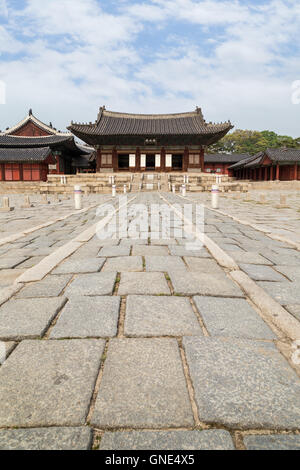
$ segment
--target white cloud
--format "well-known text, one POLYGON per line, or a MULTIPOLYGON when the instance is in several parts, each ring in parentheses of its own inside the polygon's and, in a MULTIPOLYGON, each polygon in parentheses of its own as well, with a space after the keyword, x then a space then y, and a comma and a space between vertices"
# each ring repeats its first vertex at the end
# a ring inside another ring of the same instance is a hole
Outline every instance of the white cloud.
POLYGON ((8 14, 8 8, 6 0, 0 0, 0 17, 3 16, 1 17, 7 18, 8 14))
MULTIPOLYGON (((1 106, 0 129, 12 125, 23 117, 30 106, 41 119, 53 122, 57 127, 64 128, 71 120, 90 121, 95 119, 100 105, 106 104, 109 109, 139 112, 174 112, 192 109, 197 105, 202 106, 207 120, 230 120, 240 128, 269 129, 298 136, 299 106, 291 105, 291 83, 300 78, 298 35, 300 24, 300 6, 298 0, 265 0, 260 3, 220 0, 173 0, 117 1, 113 9, 105 9, 106 2, 94 0, 52 0, 41 5, 40 0, 27 0, 25 10, 6 9, 6 20, 0 28, 0 52, 7 55, 0 63, 0 79, 7 83, 7 106, 1 106), (148 34, 148 44, 143 43, 143 32, 148 34), (8 53, 12 56, 10 60, 6 59, 8 53)), ((5 7, 5 0, 0 0, 0 8, 5 7)))

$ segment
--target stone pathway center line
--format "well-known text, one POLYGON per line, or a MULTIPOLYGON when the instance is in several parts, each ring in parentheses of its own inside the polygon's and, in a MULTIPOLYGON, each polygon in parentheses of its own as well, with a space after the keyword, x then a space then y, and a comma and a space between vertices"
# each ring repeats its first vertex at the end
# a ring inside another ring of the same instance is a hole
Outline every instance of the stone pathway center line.
POLYGON ((121 205, 112 213, 107 216, 102 220, 93 225, 87 229, 80 235, 60 248, 50 255, 44 258, 40 263, 29 269, 19 277, 16 279, 15 284, 32 282, 41 280, 55 268, 60 263, 80 248, 83 244, 91 239, 95 234, 97 229, 105 227, 117 212, 137 198, 135 197, 121 205))

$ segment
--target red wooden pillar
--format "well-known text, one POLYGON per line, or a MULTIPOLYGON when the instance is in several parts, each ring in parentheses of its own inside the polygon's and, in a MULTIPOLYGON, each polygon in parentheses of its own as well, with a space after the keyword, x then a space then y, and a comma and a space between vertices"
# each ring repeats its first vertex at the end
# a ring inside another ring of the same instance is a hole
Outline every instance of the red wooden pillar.
POLYGON ((297 180, 298 178, 298 165, 299 164, 295 163, 294 168, 294 180, 297 180))
POLYGON ((117 150, 118 149, 114 148, 112 154, 112 161, 113 171, 116 172, 118 171, 118 155, 117 150))
POLYGON ((279 181, 280 175, 280 167, 278 163, 276 166, 276 180, 279 181))
POLYGON ((269 174, 267 172, 268 170, 266 166, 264 169, 264 181, 267 181, 268 180, 267 175, 269 174))
POLYGON ((259 169, 259 180, 262 180, 262 172, 263 168, 261 166, 259 169))
POLYGON ((161 171, 164 172, 166 171, 166 152, 165 148, 162 148, 161 151, 161 171))
POLYGON ((270 181, 273 181, 274 177, 273 172, 273 164, 270 168, 270 181))
POLYGON ((139 146, 136 150, 136 162, 135 171, 138 172, 140 171, 141 167, 140 162, 141 164, 141 152, 139 146))
POLYGON ((101 149, 97 149, 96 156, 96 172, 99 173, 101 168, 101 149))
POLYGON ((23 164, 21 163, 19 167, 20 168, 19 173, 20 171, 20 181, 23 181, 23 164))
POLYGON ((183 160, 183 164, 182 168, 183 172, 187 172, 189 160, 189 150, 186 146, 184 153, 183 160))
POLYGON ((201 149, 200 154, 200 160, 201 172, 204 172, 205 167, 204 163, 204 159, 205 151, 202 147, 201 149))

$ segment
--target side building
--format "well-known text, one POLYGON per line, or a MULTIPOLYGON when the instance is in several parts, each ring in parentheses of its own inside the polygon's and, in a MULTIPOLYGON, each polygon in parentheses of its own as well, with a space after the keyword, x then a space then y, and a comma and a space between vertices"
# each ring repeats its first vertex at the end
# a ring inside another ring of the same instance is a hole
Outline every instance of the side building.
POLYGON ((46 181, 48 174, 73 174, 83 168, 87 169, 93 166, 90 162, 94 149, 76 144, 72 133, 63 133, 53 128, 51 123, 49 126, 37 119, 30 110, 26 118, 13 127, 8 129, 0 134, 0 181, 46 181))
POLYGON ((233 164, 237 164, 245 159, 250 158, 250 154, 239 154, 235 153, 231 154, 219 153, 214 154, 205 154, 204 165, 204 172, 209 173, 223 175, 234 176, 233 171, 229 169, 233 164))
POLYGON ((257 181, 285 181, 300 180, 300 149, 280 148, 279 149, 271 148, 240 161, 229 167, 229 171, 231 171, 236 178, 257 181))
POLYGON ((68 129, 77 137, 96 149, 96 172, 109 172, 128 171, 133 172, 156 171, 166 172, 175 171, 204 171, 205 164, 204 159, 205 148, 217 142, 229 132, 233 127, 230 122, 218 124, 208 123, 204 120, 201 108, 196 108, 195 112, 176 114, 148 115, 138 114, 128 114, 109 111, 102 107, 95 122, 87 124, 72 123, 68 129))

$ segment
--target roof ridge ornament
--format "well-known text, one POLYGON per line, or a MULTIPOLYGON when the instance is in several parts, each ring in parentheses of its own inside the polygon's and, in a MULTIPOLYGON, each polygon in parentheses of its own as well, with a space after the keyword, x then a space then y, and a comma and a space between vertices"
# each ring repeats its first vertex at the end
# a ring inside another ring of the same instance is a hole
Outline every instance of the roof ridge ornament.
POLYGON ((106 107, 104 104, 103 106, 99 108, 99 112, 97 117, 96 124, 99 124, 100 121, 104 112, 105 110, 106 112, 106 107))
POLYGON ((31 108, 29 110, 29 114, 28 112, 29 116, 31 116, 33 115, 33 112, 31 108))

